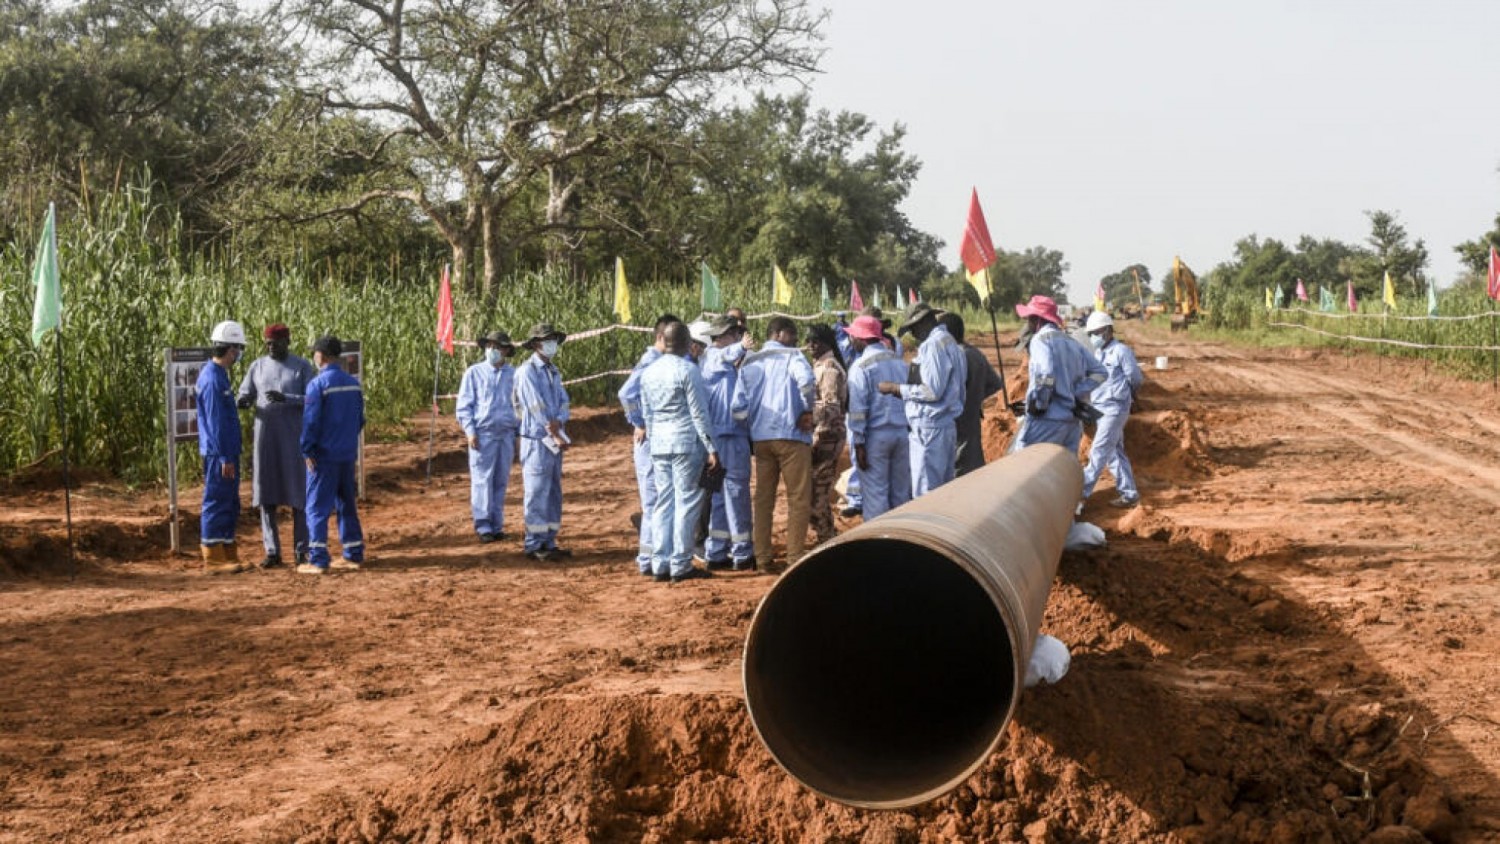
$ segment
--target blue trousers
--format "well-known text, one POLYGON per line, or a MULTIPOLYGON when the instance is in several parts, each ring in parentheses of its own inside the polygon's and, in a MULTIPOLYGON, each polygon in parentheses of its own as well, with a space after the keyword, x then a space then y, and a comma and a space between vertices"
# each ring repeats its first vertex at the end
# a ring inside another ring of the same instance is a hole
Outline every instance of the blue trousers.
POLYGON ((559 530, 562 511, 562 455, 547 448, 540 439, 523 437, 521 441, 522 474, 524 491, 523 518, 525 531, 524 550, 529 553, 556 548, 556 536, 559 530))
POLYGON ((1027 417, 1024 422, 1019 438, 1011 451, 1040 443, 1058 444, 1076 455, 1080 446, 1082 434, 1082 424, 1076 419, 1057 420, 1035 417, 1027 417))
POLYGON ((498 533, 504 530, 503 506, 508 484, 511 465, 514 459, 516 434, 515 429, 481 430, 476 431, 479 447, 468 452, 471 481, 471 508, 474 527, 478 534, 498 533))
MULTIPOLYGON (((281 555, 281 545, 279 535, 279 524, 278 509, 275 505, 261 506, 261 528, 266 554, 279 559, 281 555)), ((305 509, 289 508, 291 512, 295 555, 299 559, 305 558, 308 550, 308 529, 305 509)))
POLYGON ((654 516, 657 494, 653 472, 653 462, 650 453, 649 440, 633 446, 633 457, 641 507, 641 517, 638 541, 637 565, 641 572, 650 572, 652 565, 652 557, 654 545, 654 516))
POLYGON ((652 573, 680 576, 691 570, 696 526, 704 492, 698 482, 707 456, 700 448, 694 452, 653 456, 653 476, 656 489, 656 497, 653 513, 655 545, 652 556, 652 573))
POLYGON ((939 423, 935 425, 913 425, 909 434, 912 498, 919 497, 954 479, 956 471, 956 425, 939 423))
POLYGON ((751 472, 751 457, 748 437, 736 435, 714 436, 715 447, 726 472, 723 489, 712 496, 708 538, 705 543, 705 559, 713 561, 729 560, 740 562, 752 560, 754 556, 752 537, 751 472))
POLYGON ((904 428, 875 428, 869 432, 865 445, 868 468, 861 470, 860 484, 863 501, 863 520, 867 522, 909 501, 912 496, 910 449, 908 434, 904 428))
POLYGON ((357 485, 355 461, 339 462, 320 460, 315 470, 307 472, 306 510, 309 530, 308 563, 326 568, 331 560, 328 545, 328 524, 330 515, 336 513, 342 557, 358 563, 364 559, 363 533, 356 508, 357 485))
POLYGON ((203 458, 205 478, 200 524, 200 544, 207 546, 235 543, 237 523, 240 511, 238 466, 236 462, 236 475, 232 480, 222 477, 222 465, 225 459, 216 455, 208 455, 203 458))
POLYGON ((1123 442, 1125 425, 1129 415, 1128 407, 1115 408, 1099 406, 1103 414, 1096 424, 1096 430, 1092 440, 1088 463, 1084 471, 1083 498, 1091 495, 1103 469, 1107 468, 1114 478, 1117 491, 1122 498, 1131 499, 1139 497, 1131 465, 1126 455, 1123 442))

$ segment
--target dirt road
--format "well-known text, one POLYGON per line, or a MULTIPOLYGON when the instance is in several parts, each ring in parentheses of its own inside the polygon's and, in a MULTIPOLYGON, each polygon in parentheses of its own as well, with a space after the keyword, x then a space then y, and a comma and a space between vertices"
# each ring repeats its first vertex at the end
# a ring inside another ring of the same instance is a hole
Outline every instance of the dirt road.
MULTIPOLYGON (((513 543, 479 547, 469 533, 463 454, 455 432, 445 436, 432 486, 423 486, 424 437, 372 446, 366 526, 375 564, 364 572, 312 579, 279 570, 208 579, 166 553, 163 497, 90 481, 75 499, 85 569, 75 582, 62 576, 60 494, 47 477, 0 489, 0 840, 950 841, 1355 841, 1500 840, 1500 529, 1500 403, 1488 389, 1427 374, 1421 366, 1290 350, 1250 350, 1154 334, 1133 337, 1141 360, 1170 355, 1171 369, 1153 373, 1126 437, 1147 504, 1129 513, 1111 510, 1101 489, 1085 515, 1110 532, 1108 550, 1065 556, 1043 628, 1073 647, 1073 671, 1058 685, 1028 692, 998 754, 956 793, 912 812, 866 813, 822 803, 785 778, 758 746, 738 699, 739 644, 769 575, 739 574, 671 587, 633 573, 634 486, 625 431, 614 413, 583 414, 565 470, 564 540, 578 555, 566 564, 526 562, 513 543)), ((258 536, 248 513, 240 534, 248 552, 258 536)), ((507 517, 519 521, 519 476, 515 477, 507 517)), ((1003 445, 1002 424, 994 419, 989 446, 1003 445)))

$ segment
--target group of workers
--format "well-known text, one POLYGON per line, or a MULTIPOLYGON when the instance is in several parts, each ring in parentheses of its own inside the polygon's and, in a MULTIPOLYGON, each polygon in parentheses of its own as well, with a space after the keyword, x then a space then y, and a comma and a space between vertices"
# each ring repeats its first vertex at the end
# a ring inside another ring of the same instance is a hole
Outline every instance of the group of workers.
POLYGON ((211 359, 200 370, 195 389, 199 444, 205 478, 200 528, 201 551, 207 572, 216 574, 241 572, 236 533, 240 509, 239 485, 242 436, 238 410, 254 408, 252 504, 260 509, 265 569, 282 565, 277 511, 283 506, 291 510, 296 572, 322 575, 331 568, 358 570, 364 559, 363 535, 356 507, 356 468, 360 434, 365 423, 363 394, 358 380, 341 368, 342 342, 334 335, 323 335, 312 346, 312 362, 290 353, 290 328, 279 323, 264 328, 266 354, 251 363, 236 394, 230 387, 230 371, 246 352, 247 340, 242 324, 231 320, 216 324, 211 335, 211 359), (342 558, 332 561, 328 545, 328 518, 336 512, 342 558))
MULTIPOLYGON (((918 301, 906 311, 896 332, 879 308, 867 307, 852 319, 809 326, 803 347, 796 322, 778 315, 767 323, 765 340, 757 345, 741 309, 689 324, 666 313, 618 395, 630 424, 641 509, 636 564, 641 574, 663 583, 711 577, 714 570, 775 570, 771 521, 780 489, 786 497, 786 562, 802 557, 810 528, 819 544, 835 536, 832 499, 843 449, 849 447, 852 467, 845 482, 845 516, 876 517, 983 465, 981 406, 1003 383, 980 351, 965 343, 963 318, 918 301), (901 338, 909 334, 917 345, 910 365, 901 338)), ((200 450, 206 465, 201 548, 209 572, 240 571, 234 536, 239 509, 240 409, 255 407, 253 505, 260 508, 266 568, 282 564, 277 508, 292 509, 296 571, 319 575, 331 567, 357 569, 365 558, 354 474, 365 410, 359 382, 341 369, 338 337, 319 337, 310 362, 289 353, 290 331, 282 324, 265 328, 266 355, 251 363, 235 399, 227 375, 246 349, 243 327, 228 320, 212 332, 213 360, 201 370, 197 386, 200 450), (338 515, 342 559, 331 562, 327 538, 330 513, 338 515)), ((556 542, 561 528, 563 457, 568 448, 569 397, 555 360, 567 335, 549 323, 539 323, 518 346, 530 353, 519 367, 511 364, 518 347, 504 331, 492 331, 476 341, 485 358, 465 370, 454 415, 468 442, 473 527, 481 544, 506 539, 503 507, 511 464, 519 453, 523 486, 523 553, 543 562, 572 555, 556 542)), ((1140 499, 1123 445, 1124 425, 1143 375, 1130 349, 1115 339, 1109 314, 1093 313, 1085 326, 1092 350, 1069 334, 1052 299, 1038 295, 1015 309, 1027 323, 1023 343, 1029 355, 1026 396, 1012 408, 1022 420, 1013 449, 1046 442, 1078 451, 1085 420, 1097 423, 1085 472, 1085 501, 1105 468, 1116 478, 1116 506, 1131 507, 1140 499)))

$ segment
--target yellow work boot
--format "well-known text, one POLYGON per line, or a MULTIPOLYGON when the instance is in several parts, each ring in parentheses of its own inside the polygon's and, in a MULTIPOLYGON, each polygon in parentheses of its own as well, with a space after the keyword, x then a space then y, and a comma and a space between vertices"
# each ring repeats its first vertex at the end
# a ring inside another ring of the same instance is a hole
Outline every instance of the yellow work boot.
POLYGON ((237 556, 233 544, 218 544, 211 546, 204 546, 205 572, 209 575, 238 573, 241 569, 237 561, 237 556))

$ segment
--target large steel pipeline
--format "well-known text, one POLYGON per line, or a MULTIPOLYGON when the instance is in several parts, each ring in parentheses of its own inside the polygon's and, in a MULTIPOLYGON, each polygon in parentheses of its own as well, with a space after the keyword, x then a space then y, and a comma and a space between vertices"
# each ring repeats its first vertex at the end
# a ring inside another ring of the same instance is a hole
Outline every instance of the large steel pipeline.
POLYGON ((1083 483, 1077 457, 1056 446, 1038 444, 987 466, 821 545, 786 571, 763 599, 751 622, 744 653, 744 685, 749 712, 757 732, 777 763, 808 788, 838 802, 866 808, 901 808, 933 799, 960 785, 995 749, 1016 707, 1027 664, 1083 483))

